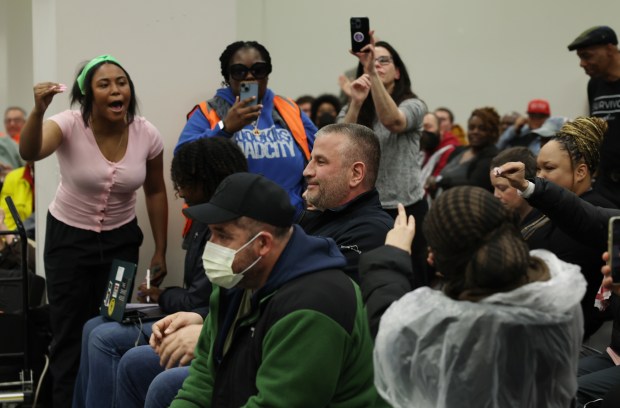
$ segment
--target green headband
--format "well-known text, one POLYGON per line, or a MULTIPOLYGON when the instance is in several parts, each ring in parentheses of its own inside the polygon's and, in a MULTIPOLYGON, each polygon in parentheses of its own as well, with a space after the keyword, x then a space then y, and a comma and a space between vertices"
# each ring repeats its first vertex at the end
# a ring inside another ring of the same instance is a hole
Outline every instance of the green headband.
POLYGON ((105 61, 109 61, 115 63, 120 66, 120 64, 113 56, 109 55, 101 55, 89 61, 82 70, 77 79, 77 83, 83 96, 86 94, 84 81, 89 71, 96 65, 100 63, 105 61))

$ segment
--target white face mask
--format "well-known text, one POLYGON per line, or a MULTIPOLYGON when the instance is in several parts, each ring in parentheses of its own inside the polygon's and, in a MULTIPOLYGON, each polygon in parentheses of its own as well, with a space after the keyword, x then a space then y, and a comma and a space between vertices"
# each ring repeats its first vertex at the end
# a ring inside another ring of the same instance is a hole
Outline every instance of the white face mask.
POLYGON ((231 249, 208 241, 203 252, 203 265, 208 279, 214 284, 229 289, 237 285, 242 279, 245 273, 263 258, 260 256, 251 264, 240 273, 235 274, 232 269, 232 265, 236 254, 245 248, 255 240, 262 233, 259 232, 243 246, 236 250, 231 249))

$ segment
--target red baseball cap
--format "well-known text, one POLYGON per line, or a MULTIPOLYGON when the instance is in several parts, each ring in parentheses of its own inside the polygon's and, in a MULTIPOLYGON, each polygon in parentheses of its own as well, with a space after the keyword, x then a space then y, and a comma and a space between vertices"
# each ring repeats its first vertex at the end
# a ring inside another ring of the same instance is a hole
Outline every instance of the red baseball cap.
POLYGON ((528 102, 527 114, 542 114, 550 116, 550 106, 548 101, 543 99, 535 99, 528 102))

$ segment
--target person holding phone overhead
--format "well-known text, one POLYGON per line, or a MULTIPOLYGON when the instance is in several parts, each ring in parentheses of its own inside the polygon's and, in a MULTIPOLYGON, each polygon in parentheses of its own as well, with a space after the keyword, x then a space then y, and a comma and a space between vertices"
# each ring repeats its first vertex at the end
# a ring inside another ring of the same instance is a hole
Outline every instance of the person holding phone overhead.
MULTIPOLYGON (((419 160, 421 135, 424 115, 428 112, 424 102, 418 98, 411 88, 411 81, 404 63, 395 49, 385 41, 375 41, 374 31, 369 31, 370 43, 362 48, 360 52, 352 53, 359 58, 357 78, 351 85, 351 97, 349 103, 340 112, 338 120, 348 123, 358 123, 373 129, 380 141, 381 149, 381 163, 376 184, 383 208, 394 218, 398 215, 397 204, 402 202, 408 215, 413 215, 418 223, 422 223, 429 206, 424 199, 424 188, 419 182, 421 169, 419 160)), ((416 271, 426 271, 426 247, 423 234, 417 233, 412 248, 412 260, 416 271)))
POLYGON ((97 314, 113 258, 137 263, 143 236, 135 215, 136 189, 143 188, 156 251, 150 262, 150 269, 159 268, 159 274, 153 277, 153 284, 158 284, 166 274, 167 217, 168 209, 163 173, 163 142, 159 131, 144 118, 136 115, 137 101, 131 77, 115 58, 109 55, 102 55, 91 60, 80 69, 71 91, 71 103, 80 105, 80 110, 66 110, 44 121, 43 117, 54 97, 68 88, 64 85, 45 81, 34 86, 35 105, 21 134, 20 153, 25 160, 41 160, 56 152, 61 176, 55 197, 49 207, 47 218, 44 258, 53 339, 50 354, 50 369, 53 379, 53 407, 70 407, 79 362, 82 325, 97 314))
POLYGON ((188 120, 179 138, 175 151, 183 144, 202 137, 224 136, 232 139, 240 146, 248 161, 249 172, 261 174, 275 182, 286 190, 299 216, 303 207, 302 195, 304 184, 303 170, 309 159, 317 129, 310 119, 304 114, 292 99, 279 96, 267 87, 272 68, 271 57, 266 48, 256 41, 237 41, 227 46, 220 58, 220 66, 225 86, 218 89, 214 97, 195 106, 188 115, 188 120), (257 84, 257 96, 243 97, 242 88, 252 92, 252 84, 257 84))

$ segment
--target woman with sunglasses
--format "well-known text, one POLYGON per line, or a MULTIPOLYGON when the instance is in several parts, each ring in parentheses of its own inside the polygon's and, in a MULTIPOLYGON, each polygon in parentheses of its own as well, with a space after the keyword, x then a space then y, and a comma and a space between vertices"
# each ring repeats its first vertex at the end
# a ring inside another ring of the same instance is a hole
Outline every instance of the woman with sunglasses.
POLYGON ((107 54, 93 59, 83 66, 72 87, 71 102, 80 106, 81 110, 66 110, 44 121, 43 117, 54 97, 67 89, 65 85, 51 82, 40 83, 34 86, 35 105, 21 134, 20 153, 25 160, 40 161, 55 152, 58 158, 61 179, 47 215, 44 259, 52 336, 50 368, 53 379, 53 402, 55 407, 71 407, 75 377, 79 364, 82 327, 87 320, 98 314, 113 259, 137 263, 143 236, 135 215, 136 189, 143 188, 156 251, 150 261, 151 270, 157 268, 161 272, 151 282, 156 283, 162 280, 166 272, 167 219, 168 209, 163 173, 163 142, 159 131, 147 120, 137 115, 137 100, 131 77, 115 58, 107 54))
POLYGON ((289 194, 292 203, 300 213, 303 208, 302 195, 304 183, 303 171, 313 146, 316 127, 291 99, 275 95, 273 91, 267 87, 272 68, 270 55, 264 46, 254 41, 238 41, 229 45, 220 56, 220 64, 224 87, 219 89, 214 97, 197 105, 188 115, 188 120, 181 134, 175 151, 183 144, 202 137, 224 136, 232 139, 240 146, 248 160, 249 172, 262 174, 282 186, 289 194), (241 84, 246 82, 256 82, 258 86, 258 97, 240 99, 241 84))
MULTIPOLYGON (((351 83, 351 96, 349 104, 340 112, 338 120, 348 123, 358 123, 373 129, 379 138, 381 149, 381 160, 376 185, 379 192, 383 208, 395 219, 398 214, 397 205, 403 203, 407 215, 413 215, 420 224, 429 208, 423 197, 425 192, 419 182, 421 169, 420 162, 420 141, 424 116, 428 110, 425 104, 411 89, 411 81, 404 63, 397 52, 389 43, 382 41, 375 42, 373 30, 369 33, 372 42, 355 55, 359 58, 356 80, 351 83)), ((413 250, 414 270, 423 272, 426 268, 425 240, 422 234, 416 234, 413 250)), ((420 283, 426 280, 422 274, 420 283)))

